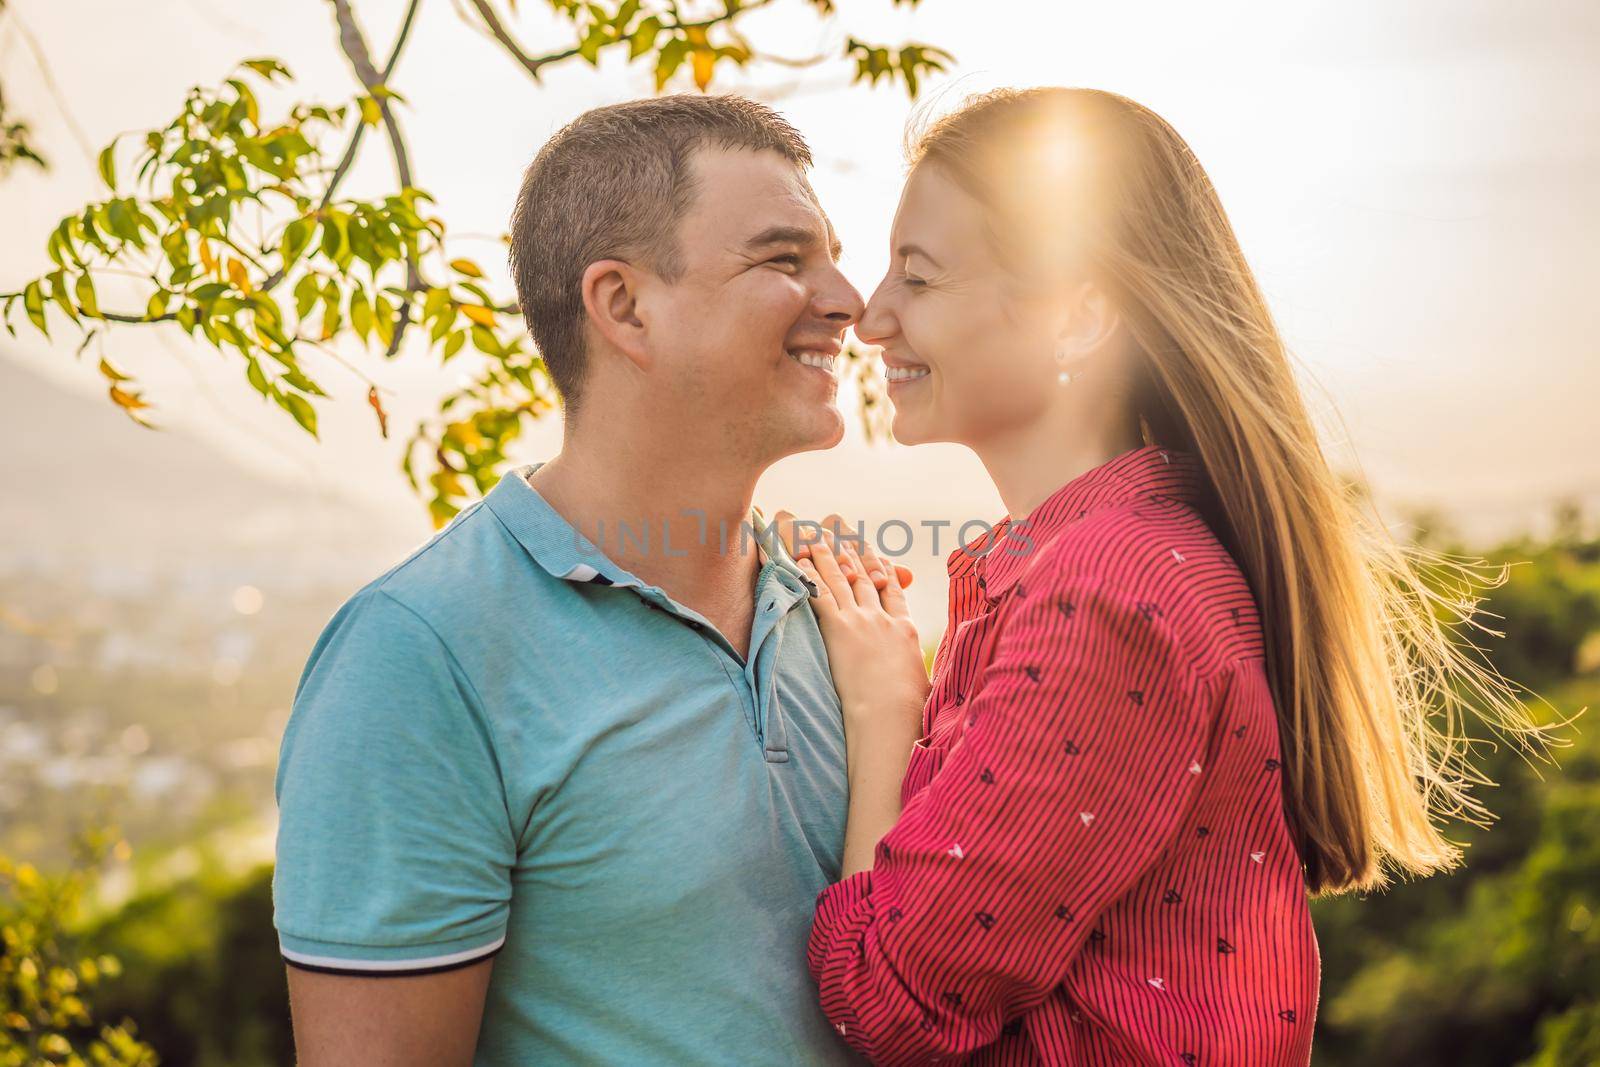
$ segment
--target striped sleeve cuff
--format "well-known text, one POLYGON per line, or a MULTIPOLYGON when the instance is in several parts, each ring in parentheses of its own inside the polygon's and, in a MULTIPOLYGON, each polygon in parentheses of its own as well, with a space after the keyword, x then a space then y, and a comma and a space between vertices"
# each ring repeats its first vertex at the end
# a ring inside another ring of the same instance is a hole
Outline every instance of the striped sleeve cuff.
POLYGON ((873 870, 867 868, 824 888, 817 896, 818 917, 828 922, 835 921, 842 914, 849 911, 871 894, 873 870))
POLYGON ((494 956, 503 948, 506 939, 503 931, 495 936, 426 945, 406 946, 373 946, 342 944, 301 938, 279 932, 280 953, 286 963, 300 969, 331 974, 376 977, 397 977, 435 974, 471 965, 494 956))

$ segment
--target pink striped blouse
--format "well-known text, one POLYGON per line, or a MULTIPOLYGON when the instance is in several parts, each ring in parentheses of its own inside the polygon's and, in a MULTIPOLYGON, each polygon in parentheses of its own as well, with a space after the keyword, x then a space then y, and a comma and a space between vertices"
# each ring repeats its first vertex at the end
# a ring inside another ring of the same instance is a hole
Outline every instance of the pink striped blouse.
POLYGON ((950 619, 935 661, 932 691, 902 789, 903 815, 877 846, 874 865, 820 893, 808 956, 825 1011, 844 1039, 877 1063, 1070 1064, 1304 1065, 1309 1061, 1321 962, 1281 792, 1281 754, 1258 611, 1245 577, 1201 516, 1210 495, 1202 466, 1191 453, 1147 444, 1068 481, 1024 520, 1006 522, 950 555, 950 619))

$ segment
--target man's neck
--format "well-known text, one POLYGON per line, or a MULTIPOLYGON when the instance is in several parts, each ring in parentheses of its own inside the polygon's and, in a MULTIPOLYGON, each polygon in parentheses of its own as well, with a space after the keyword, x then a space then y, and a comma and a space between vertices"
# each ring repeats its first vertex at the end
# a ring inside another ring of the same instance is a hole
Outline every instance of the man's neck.
MULTIPOLYGON (((569 434, 561 452, 528 478, 551 507, 622 568, 710 618, 720 629, 726 621, 738 629, 738 612, 748 609, 759 564, 757 547, 748 527, 755 485, 762 470, 736 459, 687 456, 664 443, 654 447, 614 434, 601 441, 569 434)), ((745 635, 723 632, 738 645, 745 635)))

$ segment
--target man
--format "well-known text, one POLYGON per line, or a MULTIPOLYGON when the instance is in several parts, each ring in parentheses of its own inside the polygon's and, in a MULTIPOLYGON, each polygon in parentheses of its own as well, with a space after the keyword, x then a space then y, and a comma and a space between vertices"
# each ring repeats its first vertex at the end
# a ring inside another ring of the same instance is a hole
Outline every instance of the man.
POLYGON ((280 756, 276 916, 302 1064, 830 1064, 855 1060, 820 1012, 803 954, 816 894, 838 876, 847 802, 841 715, 802 574, 775 538, 756 547, 741 536, 759 474, 783 455, 835 445, 842 433, 832 362, 863 301, 835 266, 840 246, 805 177, 810 152, 797 132, 767 107, 733 97, 667 97, 592 110, 553 137, 527 171, 513 219, 511 262, 522 308, 567 410, 562 452, 552 462, 516 470, 426 546, 345 603, 318 641, 302 678, 280 756))

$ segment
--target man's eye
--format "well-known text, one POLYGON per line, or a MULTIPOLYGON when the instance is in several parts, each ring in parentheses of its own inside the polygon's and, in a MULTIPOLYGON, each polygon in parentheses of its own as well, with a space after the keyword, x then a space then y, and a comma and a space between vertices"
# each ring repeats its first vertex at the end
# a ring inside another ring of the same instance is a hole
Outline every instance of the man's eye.
POLYGON ((793 253, 775 257, 769 262, 793 267, 797 269, 801 266, 801 257, 797 254, 793 253))

